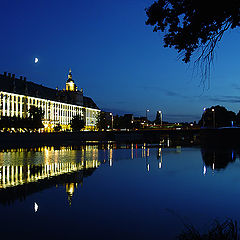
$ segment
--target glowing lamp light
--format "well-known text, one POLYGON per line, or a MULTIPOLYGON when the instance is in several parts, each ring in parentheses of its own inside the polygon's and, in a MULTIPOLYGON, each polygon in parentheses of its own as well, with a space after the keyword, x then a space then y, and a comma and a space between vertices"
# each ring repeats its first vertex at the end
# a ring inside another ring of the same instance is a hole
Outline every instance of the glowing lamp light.
POLYGON ((163 168, 162 167, 162 163, 160 161, 159 163, 159 169, 163 168))
POLYGON ((147 164, 147 170, 149 173, 150 169, 150 164, 147 164))
POLYGON ((204 166, 203 171, 203 175, 206 175, 207 170, 206 166, 204 166))

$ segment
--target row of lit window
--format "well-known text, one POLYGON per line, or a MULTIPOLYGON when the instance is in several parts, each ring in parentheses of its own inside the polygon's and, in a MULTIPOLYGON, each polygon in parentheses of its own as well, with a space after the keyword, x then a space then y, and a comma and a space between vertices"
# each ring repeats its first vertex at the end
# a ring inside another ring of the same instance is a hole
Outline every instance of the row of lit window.
MULTIPOLYGON (((1 100, 0 108, 2 111, 3 107, 3 99, 10 99, 6 101, 5 102, 5 109, 6 111, 9 105, 9 111, 16 110, 18 106, 18 111, 20 111, 20 105, 22 101, 22 109, 24 109, 24 105, 27 104, 26 110, 30 108, 30 105, 34 105, 40 107, 45 111, 45 116, 48 109, 49 110, 50 110, 52 106, 54 112, 56 113, 58 108, 59 112, 60 110, 60 115, 65 116, 70 116, 69 111, 73 111, 78 114, 83 112, 84 108, 80 106, 72 106, 68 104, 58 103, 56 103, 52 101, 40 99, 31 98, 31 97, 12 95, 14 94, 0 94, 1 100), (68 113, 63 113, 66 111, 68 113)), ((97 114, 98 110, 86 109, 86 116, 88 117, 95 118, 97 114)))
POLYGON ((75 111, 78 109, 82 108, 84 107, 76 106, 72 106, 68 104, 59 103, 55 103, 51 101, 47 100, 42 100, 29 97, 13 95, 11 94, 1 94, 0 96, 2 101, 1 101, 2 103, 4 98, 5 98, 5 102, 11 102, 11 104, 14 100, 14 103, 18 103, 22 102, 28 104, 32 104, 36 106, 41 106, 43 107, 49 105, 49 107, 52 106, 58 108, 75 111))

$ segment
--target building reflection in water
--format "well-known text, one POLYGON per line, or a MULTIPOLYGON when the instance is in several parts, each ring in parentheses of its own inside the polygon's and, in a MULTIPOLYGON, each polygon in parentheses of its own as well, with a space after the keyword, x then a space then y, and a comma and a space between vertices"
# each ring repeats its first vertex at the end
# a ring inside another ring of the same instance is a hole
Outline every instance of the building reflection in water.
POLYGON ((92 168, 96 168, 99 166, 98 157, 97 153, 98 149, 94 149, 93 146, 88 146, 84 149, 82 149, 83 153, 80 156, 80 160, 76 154, 77 151, 72 151, 72 148, 61 147, 59 150, 54 150, 54 148, 48 147, 43 147, 29 150, 25 149, 19 149, 0 153, 0 188, 5 188, 19 185, 31 182, 35 182, 41 179, 49 178, 63 174, 68 173, 74 172, 85 169, 92 168), (39 156, 39 152, 43 152, 43 159, 39 156), (71 154, 67 156, 66 152, 71 152, 71 154))
MULTIPOLYGON (((30 193, 36 191, 40 188, 46 188, 52 185, 58 185, 58 183, 65 185, 69 203, 70 205, 75 188, 82 183, 84 177, 91 175, 92 171, 93 170, 99 167, 100 163, 98 160, 98 150, 97 146, 83 146, 74 151, 73 147, 61 147, 57 149, 52 147, 44 147, 28 149, 13 149, 0 152, 0 192, 1 200, 7 200, 7 195, 18 198, 17 193, 21 193, 22 189, 21 187, 27 184, 32 187, 28 187, 30 193), (34 185, 35 182, 39 185, 34 185)), ((23 195, 29 195, 26 191, 23 195)))
MULTIPOLYGON (((78 147, 44 147, 28 149, 13 149, 0 152, 0 203, 8 202, 10 197, 14 200, 25 197, 30 194, 53 186, 64 185, 66 191, 69 204, 71 205, 73 195, 76 189, 83 184, 83 178, 89 176, 99 167, 100 163, 107 164, 111 167, 114 165, 114 161, 125 159, 130 159, 132 160, 141 158, 145 159, 146 166, 145 168, 147 172, 156 169, 161 169, 166 168, 166 162, 164 165, 163 149, 161 145, 157 145, 153 146, 148 144, 132 144, 118 145, 111 142, 103 145, 86 145, 78 147), (131 151, 121 151, 121 149, 128 149, 131 151), (24 188, 27 183, 28 187, 24 188)), ((204 176, 208 173, 207 169, 210 168, 212 173, 217 170, 225 168, 230 162, 234 162, 238 153, 232 149, 215 149, 201 148, 203 163, 203 167, 201 170, 204 176)), ((172 153, 177 154, 181 153, 181 146, 169 149, 164 154, 172 153)))
POLYGON ((162 156, 162 148, 159 148, 158 150, 157 159, 159 160, 158 165, 159 170, 161 167, 162 169, 162 159, 163 161, 162 156))
MULTIPOLYGON (((154 152, 157 151, 155 156, 156 156, 157 160, 157 166, 158 168, 162 168, 163 157, 162 146, 160 145, 156 145, 152 146, 147 144, 148 143, 141 144, 137 144, 133 143, 129 144, 117 144, 113 142, 108 142, 108 143, 96 145, 98 149, 98 150, 102 150, 102 153, 98 154, 98 161, 99 161, 103 164, 109 164, 107 165, 111 167, 114 165, 114 161, 116 161, 124 159, 135 159, 142 158, 146 160, 146 167, 147 171, 150 171, 150 166, 151 164, 149 160, 151 149, 151 148, 154 149, 154 152), (129 151, 125 151, 120 153, 117 149, 119 150, 124 149, 129 149, 130 151, 130 156, 128 155, 129 151)), ((180 151, 176 148, 177 149, 173 151, 175 152, 179 152, 180 151)))
MULTIPOLYGON (((130 159, 132 160, 140 158, 145 159, 146 167, 146 171, 149 172, 151 171, 151 165, 154 164, 154 168, 156 167, 159 169, 163 168, 163 147, 161 144, 157 145, 153 145, 145 143, 141 144, 123 144, 109 143, 101 146, 102 149, 104 153, 103 159, 103 163, 108 163, 109 166, 112 167, 114 163, 114 161, 116 161, 124 159, 130 159), (130 156, 122 155, 116 152, 115 149, 129 149, 130 151, 130 156), (153 155, 150 157, 151 152, 153 155), (157 160, 157 162, 156 163, 155 156, 157 160)), ((171 150, 167 152, 181 153, 181 147, 179 146, 174 147, 176 148, 171 148, 171 150)))

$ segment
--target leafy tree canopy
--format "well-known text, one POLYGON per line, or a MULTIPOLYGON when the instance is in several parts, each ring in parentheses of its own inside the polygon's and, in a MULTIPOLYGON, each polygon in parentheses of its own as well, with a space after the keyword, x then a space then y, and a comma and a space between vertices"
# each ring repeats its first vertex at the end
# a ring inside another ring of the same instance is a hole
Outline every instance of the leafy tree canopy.
POLYGON ((33 105, 31 107, 30 105, 29 113, 28 124, 27 124, 30 129, 37 129, 42 128, 44 127, 42 121, 42 119, 44 115, 44 113, 41 107, 37 107, 33 105))
POLYGON ((7 130, 13 128, 18 131, 20 129, 25 130, 23 131, 37 130, 44 127, 43 122, 42 124, 42 119, 44 115, 44 113, 41 108, 39 108, 35 106, 30 106, 29 113, 29 117, 21 118, 18 116, 2 116, 0 120, 0 129, 4 129, 7 130))
POLYGON ((109 114, 109 113, 101 111, 101 112, 98 113, 96 125, 99 130, 104 130, 109 129, 112 123, 112 118, 109 114))
POLYGON ((234 123, 236 120, 236 115, 234 112, 230 111, 228 111, 225 107, 217 105, 218 106, 213 106, 210 108, 205 109, 199 122, 199 125, 203 127, 224 127, 231 126, 233 121, 234 123))
POLYGON ((85 122, 80 115, 77 115, 73 117, 70 123, 71 127, 73 131, 79 131, 85 127, 85 122))
POLYGON ((155 32, 160 31, 165 33, 164 38, 164 47, 174 47, 180 55, 185 63, 189 62, 193 53, 197 49, 202 49, 197 60, 202 60, 205 62, 210 63, 213 58, 213 54, 217 43, 221 40, 223 35, 226 30, 235 28, 240 26, 240 0, 225 0, 221 1, 217 0, 172 0, 158 0, 145 10, 148 17, 146 24, 148 25, 152 25, 155 32))

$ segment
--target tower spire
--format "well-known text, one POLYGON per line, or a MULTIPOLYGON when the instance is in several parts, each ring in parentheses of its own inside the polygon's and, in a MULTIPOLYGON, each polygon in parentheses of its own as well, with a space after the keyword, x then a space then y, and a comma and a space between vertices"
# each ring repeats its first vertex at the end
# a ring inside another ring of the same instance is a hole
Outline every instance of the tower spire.
POLYGON ((72 74, 71 67, 69 70, 68 79, 72 79, 72 74))

